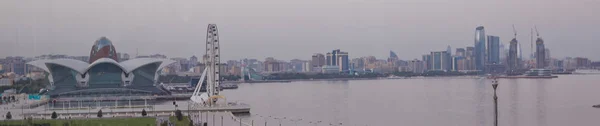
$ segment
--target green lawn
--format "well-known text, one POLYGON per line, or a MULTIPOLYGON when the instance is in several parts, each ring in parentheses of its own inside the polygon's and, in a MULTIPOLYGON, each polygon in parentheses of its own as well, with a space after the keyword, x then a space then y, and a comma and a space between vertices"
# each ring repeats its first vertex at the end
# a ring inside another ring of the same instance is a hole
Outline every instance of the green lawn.
POLYGON ((155 120, 155 118, 149 117, 145 117, 143 118, 117 118, 89 119, 85 120, 83 119, 63 120, 65 119, 55 120, 35 120, 31 121, 25 120, 26 121, 20 120, 8 120, 0 121, 0 126, 5 125, 22 125, 20 124, 26 125, 31 124, 31 122, 35 124, 43 124, 47 123, 51 125, 52 126, 64 126, 62 125, 69 122, 69 126, 152 126, 156 125, 155 120))
POLYGON ((175 123, 176 126, 189 126, 190 121, 188 117, 189 116, 184 116, 182 121, 178 121, 176 117, 175 116, 171 116, 170 118, 169 116, 169 121, 175 123))

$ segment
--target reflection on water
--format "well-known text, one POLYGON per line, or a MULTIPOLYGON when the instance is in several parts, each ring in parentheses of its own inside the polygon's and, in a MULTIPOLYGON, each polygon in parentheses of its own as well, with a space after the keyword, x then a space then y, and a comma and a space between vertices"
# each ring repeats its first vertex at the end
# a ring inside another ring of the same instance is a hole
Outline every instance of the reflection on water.
MULTIPOLYGON (((268 126, 277 126, 275 117, 287 117, 293 119, 304 119, 296 123, 302 126, 315 124, 309 122, 322 121, 321 126, 338 123, 353 126, 391 126, 396 125, 419 126, 423 125, 482 126, 492 126, 494 121, 493 90, 490 79, 429 78, 425 79, 371 80, 341 81, 299 81, 288 83, 240 84, 237 90, 223 90, 223 95, 227 96, 228 101, 242 101, 252 106, 252 116, 246 120, 261 120, 256 122, 264 125, 264 118, 260 115, 273 116, 269 121, 268 126)), ((599 76, 562 76, 554 79, 499 79, 498 98, 499 125, 506 126, 554 126, 577 125, 589 125, 598 124, 596 117, 600 117, 600 112, 590 106, 599 102, 595 95, 600 87, 597 82, 599 76)), ((288 121, 282 125, 295 125, 288 121)))
POLYGON ((511 80, 505 80, 508 81, 507 85, 511 88, 509 89, 510 95, 510 111, 509 109, 510 114, 509 114, 512 120, 510 122, 511 126, 518 126, 519 118, 519 113, 518 115, 519 108, 518 110, 519 102, 519 82, 513 79, 511 80))
POLYGON ((547 126, 546 123, 546 87, 544 82, 548 80, 538 80, 534 82, 536 82, 537 92, 536 96, 537 102, 536 106, 537 108, 537 125, 540 126, 547 126))
POLYGON ((486 109, 489 109, 489 105, 488 107, 486 107, 488 103, 486 103, 486 98, 487 100, 490 95, 488 95, 486 91, 487 85, 486 81, 490 81, 486 79, 478 79, 475 84, 474 86, 476 87, 475 92, 475 97, 477 102, 475 107, 476 109, 476 117, 477 125, 479 126, 483 126, 488 125, 486 122, 486 109))

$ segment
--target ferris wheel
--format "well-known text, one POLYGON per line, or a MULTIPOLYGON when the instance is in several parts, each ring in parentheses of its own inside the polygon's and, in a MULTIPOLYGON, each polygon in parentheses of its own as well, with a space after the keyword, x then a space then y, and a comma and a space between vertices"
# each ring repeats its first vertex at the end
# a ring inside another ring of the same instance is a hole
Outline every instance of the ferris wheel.
MULTIPOLYGON (((209 24, 207 28, 206 43, 206 53, 204 57, 205 65, 205 69, 192 95, 191 100, 197 103, 203 103, 207 101, 212 98, 211 97, 219 95, 220 75, 220 56, 219 39, 218 32, 216 24, 209 24), (207 80, 206 89, 206 93, 200 94, 200 90, 205 79, 207 80)), ((212 102, 216 102, 216 99, 213 99, 212 102)))

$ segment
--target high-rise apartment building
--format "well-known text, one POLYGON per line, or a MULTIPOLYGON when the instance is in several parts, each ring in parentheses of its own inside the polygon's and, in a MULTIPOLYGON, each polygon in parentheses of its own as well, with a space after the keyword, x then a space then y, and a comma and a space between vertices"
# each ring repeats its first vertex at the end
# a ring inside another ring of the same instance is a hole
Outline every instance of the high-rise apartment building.
POLYGON ((322 54, 314 54, 313 56, 312 54, 312 59, 311 61, 312 67, 321 67, 325 65, 326 65, 326 60, 324 55, 322 54))
POLYGON ((457 48, 456 51, 455 56, 458 56, 465 57, 466 53, 466 52, 465 48, 457 48))
POLYGON ((349 60, 348 53, 346 52, 339 52, 337 55, 336 53, 337 57, 337 66, 339 66, 341 72, 342 71, 348 71, 350 67, 349 66, 349 60))
MULTIPOLYGON (((195 56, 193 56, 189 58, 189 60, 191 67, 193 67, 197 65, 198 63, 198 58, 195 56)), ((232 66, 236 64, 231 63, 231 64, 228 65, 232 65, 232 66)))
POLYGON ((465 59, 466 65, 467 66, 465 66, 467 70, 475 70, 475 48, 473 47, 466 47, 465 59))
POLYGON ((425 65, 422 61, 415 59, 413 60, 412 60, 408 62, 408 66, 409 70, 413 72, 414 73, 423 73, 425 71, 424 66, 425 65))

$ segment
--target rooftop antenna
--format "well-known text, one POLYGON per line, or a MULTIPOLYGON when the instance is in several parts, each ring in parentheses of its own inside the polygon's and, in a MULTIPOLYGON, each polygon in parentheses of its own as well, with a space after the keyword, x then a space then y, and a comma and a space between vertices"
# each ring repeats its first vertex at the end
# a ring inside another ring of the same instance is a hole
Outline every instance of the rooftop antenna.
POLYGON ((536 34, 539 39, 540 34, 539 36, 539 32, 536 26, 534 24, 534 26, 536 33, 536 34))
POLYGON ((517 37, 517 32, 515 28, 515 27, 514 23, 512 26, 515 38, 517 37))
POLYGON ((16 33, 15 39, 16 37, 16 39, 14 47, 15 46, 13 49, 13 56, 17 56, 17 50, 20 37, 19 38, 20 34, 20 30, 17 26, 16 33))
POLYGON ((534 59, 534 49, 532 48, 534 48, 533 44, 534 46, 533 41, 533 28, 531 28, 530 39, 530 45, 531 43, 530 47, 531 51, 530 49, 531 53, 530 55, 532 59, 533 57, 534 59))

